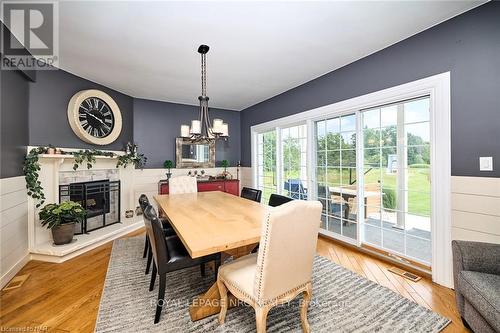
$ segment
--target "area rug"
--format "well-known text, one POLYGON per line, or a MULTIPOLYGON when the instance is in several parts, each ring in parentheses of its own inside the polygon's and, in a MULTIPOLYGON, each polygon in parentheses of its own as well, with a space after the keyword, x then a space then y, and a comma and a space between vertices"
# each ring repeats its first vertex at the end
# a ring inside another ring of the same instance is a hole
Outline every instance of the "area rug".
MULTIPOLYGON (((142 257, 144 237, 135 237, 115 240, 114 243, 99 309, 95 332, 255 332, 255 316, 252 307, 242 305, 228 310, 225 324, 219 326, 217 316, 212 316, 196 322, 191 321, 188 310, 190 300, 207 290, 214 281, 213 273, 201 278, 199 267, 170 273, 167 276, 166 301, 159 324, 153 324, 158 288, 157 284, 154 291, 149 292, 150 275, 144 275, 146 261, 142 257)), ((308 317, 312 332, 439 332, 449 324, 449 320, 405 298, 394 292, 340 266, 320 256, 315 256, 313 271, 313 300, 309 307, 308 317)), ((299 305, 299 298, 287 304, 277 307, 270 311, 267 321, 267 332, 301 332, 299 305)))

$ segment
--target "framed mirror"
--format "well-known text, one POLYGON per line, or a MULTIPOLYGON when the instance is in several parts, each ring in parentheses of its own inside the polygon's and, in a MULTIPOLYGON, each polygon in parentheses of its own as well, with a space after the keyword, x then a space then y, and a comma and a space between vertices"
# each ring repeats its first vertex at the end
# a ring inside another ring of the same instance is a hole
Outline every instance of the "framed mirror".
POLYGON ((182 138, 176 138, 176 168, 211 168, 215 167, 215 142, 213 141, 192 142, 191 140, 182 138))

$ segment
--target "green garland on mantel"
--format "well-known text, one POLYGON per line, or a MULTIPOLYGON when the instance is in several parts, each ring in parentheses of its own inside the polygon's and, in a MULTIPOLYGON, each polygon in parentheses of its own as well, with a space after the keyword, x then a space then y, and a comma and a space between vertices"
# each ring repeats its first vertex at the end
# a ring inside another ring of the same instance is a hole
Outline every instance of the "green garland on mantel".
MULTIPOLYGON (((96 156, 114 157, 118 158, 116 168, 122 166, 125 168, 130 164, 134 165, 137 168, 143 169, 148 159, 144 155, 137 152, 137 145, 131 143, 127 143, 124 155, 119 155, 115 153, 102 151, 94 149, 88 150, 81 150, 74 152, 61 152, 61 156, 68 155, 72 155, 75 159, 73 167, 75 171, 84 163, 86 163, 87 169, 91 169, 96 161, 96 156)), ((25 159, 23 169, 25 175, 27 194, 35 200, 37 201, 36 206, 37 208, 44 204, 46 198, 44 194, 43 189, 39 180, 39 172, 41 169, 39 161, 39 154, 46 154, 48 149, 47 147, 38 147, 30 150, 25 159)))

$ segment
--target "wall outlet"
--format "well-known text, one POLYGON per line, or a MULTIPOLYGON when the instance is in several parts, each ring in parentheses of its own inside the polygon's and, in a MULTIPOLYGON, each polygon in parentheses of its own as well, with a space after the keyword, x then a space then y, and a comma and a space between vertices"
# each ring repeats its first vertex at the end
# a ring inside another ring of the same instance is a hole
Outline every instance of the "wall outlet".
POLYGON ((491 157, 481 157, 479 158, 480 166, 480 171, 493 171, 493 158, 491 157))

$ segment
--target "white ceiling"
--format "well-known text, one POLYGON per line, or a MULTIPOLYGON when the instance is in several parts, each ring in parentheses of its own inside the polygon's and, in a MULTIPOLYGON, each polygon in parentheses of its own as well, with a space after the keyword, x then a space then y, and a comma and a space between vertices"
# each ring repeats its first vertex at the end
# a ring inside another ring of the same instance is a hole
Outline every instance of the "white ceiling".
POLYGON ((73 1, 60 3, 60 68, 135 97, 197 105, 200 92, 200 58, 196 48, 202 43, 211 46, 207 57, 208 69, 208 91, 210 106, 238 110, 248 107, 384 48, 476 6, 479 2, 461 1, 437 1, 339 2, 101 2, 73 1))

